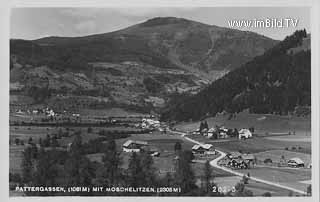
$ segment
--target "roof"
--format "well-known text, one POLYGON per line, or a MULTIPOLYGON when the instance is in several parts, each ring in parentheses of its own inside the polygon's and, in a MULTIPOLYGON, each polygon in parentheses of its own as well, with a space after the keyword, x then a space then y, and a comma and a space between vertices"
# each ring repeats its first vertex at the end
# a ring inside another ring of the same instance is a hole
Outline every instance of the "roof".
POLYGON ((196 150, 202 148, 207 150, 211 148, 213 145, 211 144, 206 144, 202 145, 196 144, 198 145, 194 145, 192 148, 192 150, 196 150))
POLYGON ((292 158, 288 161, 294 161, 298 164, 304 164, 304 163, 300 158, 294 157, 296 158, 292 158))
POLYGON ((205 144, 201 146, 206 149, 209 149, 214 145, 210 144, 205 144))
POLYGON ((241 158, 245 160, 254 160, 255 158, 256 157, 252 154, 245 154, 241 155, 241 158))
POLYGON ((246 133, 250 133, 251 134, 250 130, 246 129, 245 130, 244 128, 240 130, 239 133, 240 134, 241 133, 245 134, 246 133))
POLYGON ((192 148, 192 150, 196 150, 202 147, 199 145, 194 145, 192 148))
POLYGON ((207 131, 210 132, 215 132, 217 130, 215 128, 211 128, 207 131))
POLYGON ((135 140, 137 141, 132 140, 128 140, 122 145, 125 147, 127 147, 131 144, 146 145, 149 143, 143 141, 139 141, 135 140))
POLYGON ((243 161, 244 160, 238 159, 232 159, 231 162, 242 163, 243 161))
POLYGON ((243 155, 239 152, 230 152, 230 155, 233 157, 239 157, 243 155))

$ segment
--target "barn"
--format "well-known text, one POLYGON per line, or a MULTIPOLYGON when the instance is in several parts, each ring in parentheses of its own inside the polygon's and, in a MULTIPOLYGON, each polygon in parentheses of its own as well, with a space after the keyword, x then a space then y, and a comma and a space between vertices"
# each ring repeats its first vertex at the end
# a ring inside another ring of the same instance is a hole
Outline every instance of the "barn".
POLYGON ((144 141, 127 140, 123 145, 123 151, 126 152, 140 152, 142 148, 148 145, 148 143, 144 141))
POLYGON ((291 167, 304 167, 305 164, 301 159, 296 157, 297 158, 291 158, 288 162, 288 166, 291 167))
POLYGON ((192 148, 192 152, 195 154, 215 154, 215 149, 214 151, 213 145, 209 144, 197 145, 199 144, 195 145, 192 148))

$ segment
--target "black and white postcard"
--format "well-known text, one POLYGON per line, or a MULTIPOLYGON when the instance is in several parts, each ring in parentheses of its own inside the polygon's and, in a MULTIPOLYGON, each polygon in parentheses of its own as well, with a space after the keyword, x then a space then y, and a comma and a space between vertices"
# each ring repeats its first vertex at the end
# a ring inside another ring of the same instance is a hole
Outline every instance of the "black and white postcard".
POLYGON ((319 176, 318 138, 319 108, 313 108, 319 105, 318 93, 314 94, 313 73, 320 73, 311 58, 319 56, 319 48, 315 42, 314 22, 311 16, 313 6, 280 6, 276 7, 254 6, 182 6, 115 6, 82 7, 56 6, 19 6, 10 8, 9 52, 8 65, 1 68, 8 70, 9 83, 8 132, 3 134, 8 136, 9 169, 7 189, 11 198, 48 197, 111 197, 115 200, 120 197, 208 197, 228 198, 271 197, 315 199, 319 196, 318 184, 319 176), (312 50, 318 49, 317 56, 312 50))

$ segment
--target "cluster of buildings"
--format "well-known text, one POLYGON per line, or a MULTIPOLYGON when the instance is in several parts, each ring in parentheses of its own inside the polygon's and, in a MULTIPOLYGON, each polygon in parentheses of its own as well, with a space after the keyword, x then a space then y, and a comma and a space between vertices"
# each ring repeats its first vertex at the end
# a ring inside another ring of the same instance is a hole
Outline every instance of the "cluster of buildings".
MULTIPOLYGON (((238 152, 232 152, 228 153, 225 159, 220 161, 220 165, 225 165, 223 166, 229 167, 235 169, 248 169, 254 167, 254 165, 258 163, 259 162, 254 155, 255 154, 245 154, 238 152)), ((286 166, 291 167, 298 168, 303 167, 301 168, 305 167, 305 164, 300 158, 296 157, 294 158, 292 158, 286 162, 285 163, 286 166)), ((311 163, 308 167, 310 168, 311 167, 311 163)), ((270 161, 271 163, 273 162, 271 161, 270 161)))
POLYGON ((236 129, 229 129, 223 126, 219 127, 217 127, 198 129, 197 130, 192 132, 192 135, 201 135, 205 136, 209 138, 218 139, 224 139, 232 137, 230 136, 236 137, 239 139, 247 139, 252 137, 252 132, 248 129, 244 128, 239 130, 239 131, 236 129))
POLYGON ((54 110, 49 108, 50 107, 47 107, 43 109, 36 109, 23 111, 20 109, 19 109, 15 112, 18 114, 32 114, 36 115, 39 114, 44 114, 48 116, 48 117, 52 117, 57 115, 56 111, 55 113, 54 110))
POLYGON ((158 128, 160 127, 160 121, 152 119, 144 118, 142 120, 141 126, 143 129, 158 128))
POLYGON ((236 169, 248 169, 252 167, 253 167, 256 162, 256 159, 254 155, 252 154, 243 154, 239 152, 232 152, 227 154, 227 159, 221 164, 223 164, 228 167, 230 167, 236 169))

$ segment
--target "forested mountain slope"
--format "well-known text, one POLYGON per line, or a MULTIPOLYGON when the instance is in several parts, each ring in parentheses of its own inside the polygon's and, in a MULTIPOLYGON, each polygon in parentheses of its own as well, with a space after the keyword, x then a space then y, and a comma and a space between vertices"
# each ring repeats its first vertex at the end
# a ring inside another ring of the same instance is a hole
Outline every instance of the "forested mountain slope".
POLYGON ((177 121, 188 120, 196 120, 206 116, 213 116, 219 112, 226 111, 232 113, 239 112, 245 109, 249 109, 253 113, 267 113, 286 114, 289 112, 294 111, 297 106, 311 106, 311 62, 310 37, 305 30, 296 31, 293 35, 287 37, 281 42, 274 47, 267 51, 261 56, 257 56, 251 61, 245 64, 212 83, 212 84, 197 94, 192 96, 180 96, 171 100, 162 114, 162 119, 179 120, 177 121))

